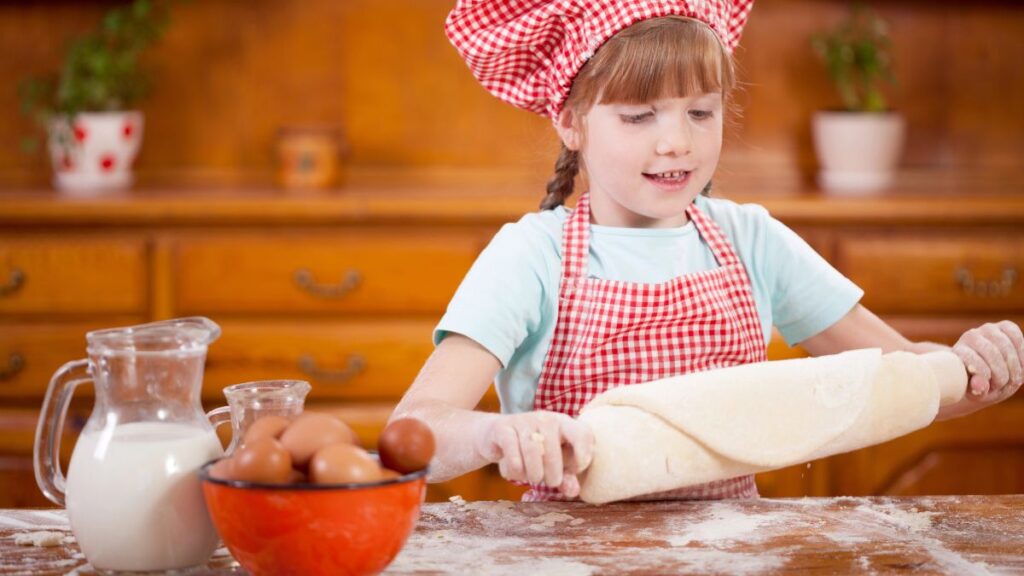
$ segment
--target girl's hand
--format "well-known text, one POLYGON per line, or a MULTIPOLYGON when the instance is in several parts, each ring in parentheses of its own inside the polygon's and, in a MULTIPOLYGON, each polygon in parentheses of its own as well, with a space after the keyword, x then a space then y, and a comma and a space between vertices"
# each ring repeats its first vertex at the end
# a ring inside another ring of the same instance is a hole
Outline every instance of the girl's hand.
POLYGON ((501 475, 508 480, 537 484, 542 483, 549 487, 557 487, 561 493, 569 497, 578 496, 580 488, 577 476, 590 465, 594 440, 593 432, 588 426, 564 414, 546 411, 534 411, 525 413, 498 416, 490 421, 476 443, 477 452, 490 462, 498 462, 501 475))
POLYGON ((965 399, 975 405, 976 409, 999 402, 1013 395, 1020 387, 1024 381, 1024 336, 1019 326, 1009 320, 996 323, 989 323, 965 332, 952 349, 966 365, 969 376, 968 393, 965 399))

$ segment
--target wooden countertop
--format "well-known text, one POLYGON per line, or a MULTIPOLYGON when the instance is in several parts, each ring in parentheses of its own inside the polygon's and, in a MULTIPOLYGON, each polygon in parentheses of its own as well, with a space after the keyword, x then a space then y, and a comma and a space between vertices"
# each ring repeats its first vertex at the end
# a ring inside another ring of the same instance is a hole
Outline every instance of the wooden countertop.
MULTIPOLYGON (((1024 573, 1024 495, 889 498, 765 499, 748 501, 625 503, 597 507, 576 503, 539 503, 483 502, 425 504, 417 528, 385 574, 600 574, 695 573, 699 574, 870 573, 912 572, 966 574, 1024 573)), ((0 573, 59 574, 92 574, 70 533, 63 510, 0 510, 0 573), (14 537, 43 529, 68 533, 62 544, 52 547, 18 546, 14 537)), ((222 547, 214 556, 205 574, 244 573, 222 547)))
MULTIPOLYGON (((384 174, 371 172, 354 178, 344 187, 328 191, 290 192, 262 184, 216 185, 144 185, 133 191, 96 197, 73 197, 46 189, 0 188, 0 226, 95 225, 229 225, 238 223, 272 225, 329 225, 341 223, 378 223, 443 222, 471 224, 496 224, 516 220, 527 212, 538 210, 545 182, 533 176, 491 174, 470 175, 447 173, 384 174)), ((1024 172, 966 175, 961 172, 903 172, 890 190, 865 196, 839 196, 827 194, 789 174, 735 173, 715 181, 715 194, 739 202, 751 202, 763 205, 777 218, 793 226, 801 223, 855 225, 860 223, 942 225, 948 224, 1009 225, 1024 223, 1024 172)))

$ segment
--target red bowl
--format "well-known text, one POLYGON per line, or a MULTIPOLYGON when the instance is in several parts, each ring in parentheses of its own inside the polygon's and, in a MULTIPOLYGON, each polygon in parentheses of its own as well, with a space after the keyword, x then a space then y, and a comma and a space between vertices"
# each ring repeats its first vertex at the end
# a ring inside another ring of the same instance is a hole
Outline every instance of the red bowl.
POLYGON ((203 491, 211 518, 225 545, 237 561, 253 575, 353 575, 374 574, 383 570, 399 552, 414 527, 425 495, 427 469, 393 479, 363 484, 301 485, 281 485, 222 480, 209 476, 209 468, 217 461, 211 461, 200 469, 203 491))

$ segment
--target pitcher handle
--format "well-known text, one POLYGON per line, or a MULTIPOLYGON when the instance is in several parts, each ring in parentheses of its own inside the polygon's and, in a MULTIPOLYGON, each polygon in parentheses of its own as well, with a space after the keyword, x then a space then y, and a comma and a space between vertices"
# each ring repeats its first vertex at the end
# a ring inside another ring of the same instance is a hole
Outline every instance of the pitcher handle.
POLYGON ((34 470, 37 483, 42 492, 48 499, 61 507, 65 507, 65 477, 62 471, 60 461, 60 447, 64 423, 74 390, 80 384, 93 381, 88 372, 89 361, 83 359, 66 363, 54 373, 47 390, 36 431, 34 445, 34 470))
POLYGON ((222 406, 209 411, 206 415, 215 431, 221 425, 230 422, 231 412, 230 408, 227 406, 222 406))

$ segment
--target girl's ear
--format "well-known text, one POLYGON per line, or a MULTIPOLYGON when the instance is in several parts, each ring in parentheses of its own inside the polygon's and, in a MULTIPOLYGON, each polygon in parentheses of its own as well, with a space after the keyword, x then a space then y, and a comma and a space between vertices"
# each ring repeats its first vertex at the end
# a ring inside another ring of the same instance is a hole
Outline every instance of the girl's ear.
POLYGON ((578 125, 578 118, 570 109, 565 108, 559 113, 557 121, 554 124, 556 130, 565 147, 573 151, 579 151, 581 140, 581 132, 578 125))

